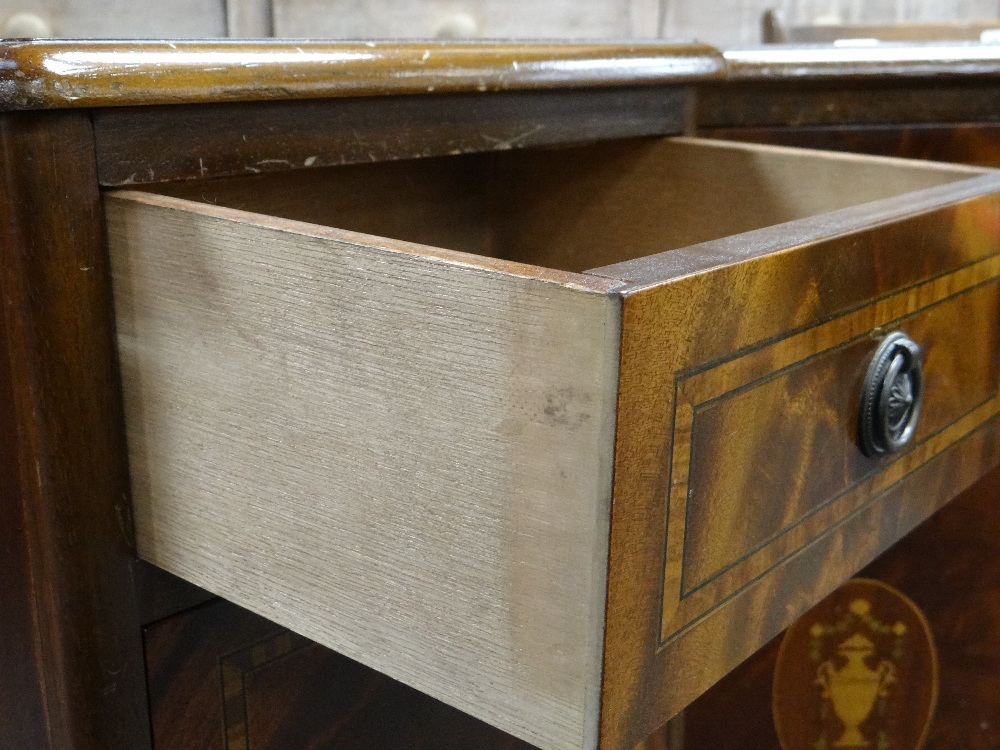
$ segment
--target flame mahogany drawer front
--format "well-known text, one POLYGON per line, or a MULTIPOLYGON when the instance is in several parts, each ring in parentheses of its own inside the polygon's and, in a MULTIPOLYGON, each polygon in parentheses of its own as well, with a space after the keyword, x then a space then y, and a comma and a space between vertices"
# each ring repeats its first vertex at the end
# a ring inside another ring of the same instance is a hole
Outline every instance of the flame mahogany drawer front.
POLYGON ((142 558, 547 750, 628 750, 849 576, 993 465, 1000 361, 1000 175, 973 168, 688 139, 650 139, 571 148, 448 157, 181 184, 159 193, 122 191, 105 196, 138 539, 142 558), (895 331, 920 348, 922 408, 908 444, 871 458, 858 446, 861 391, 875 350, 895 331))

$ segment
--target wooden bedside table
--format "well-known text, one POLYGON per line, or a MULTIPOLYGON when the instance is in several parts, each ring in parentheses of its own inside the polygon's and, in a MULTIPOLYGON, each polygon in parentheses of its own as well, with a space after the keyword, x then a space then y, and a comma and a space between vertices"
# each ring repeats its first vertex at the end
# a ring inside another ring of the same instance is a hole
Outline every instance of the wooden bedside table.
MULTIPOLYGON (((297 657, 315 640, 543 749, 623 750, 642 740, 816 601, 996 464, 1000 177, 984 169, 664 137, 690 128, 695 85, 727 75, 720 54, 698 44, 594 45, 162 43, 7 44, 3 80, 5 366, 6 487, 9 602, 2 738, 15 747, 143 747, 157 731, 156 746, 218 742, 220 709, 228 748, 288 735, 251 726, 251 707, 286 697, 289 675, 249 685, 253 669, 297 657), (221 707, 193 715, 163 681, 216 664, 221 707), (137 556, 296 633, 220 604, 203 604, 206 595, 136 564, 137 556), (887 419, 877 400, 896 386, 911 394, 887 419), (871 360, 894 332, 906 336, 878 368, 871 360), (859 406, 868 375, 873 412, 859 406)), ((426 709, 462 740, 514 748, 519 742, 442 708, 426 709)))

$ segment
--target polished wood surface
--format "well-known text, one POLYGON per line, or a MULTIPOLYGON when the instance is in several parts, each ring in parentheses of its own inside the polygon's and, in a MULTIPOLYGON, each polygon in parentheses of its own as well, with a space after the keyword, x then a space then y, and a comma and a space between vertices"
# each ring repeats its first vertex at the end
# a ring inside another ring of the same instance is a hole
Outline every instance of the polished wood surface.
POLYGON ((992 77, 1000 72, 1000 49, 995 45, 964 42, 931 42, 922 44, 836 45, 769 45, 724 50, 728 78, 732 81, 750 80, 754 81, 777 80, 800 82, 806 80, 814 83, 835 78, 840 82, 874 79, 883 84, 909 79, 941 78, 946 79, 971 79, 977 77, 992 77))
MULTIPOLYGON (((930 303, 996 278, 1000 204, 994 196, 932 209, 926 202, 917 213, 894 203, 895 216, 866 214, 885 202, 780 227, 781 240, 765 229, 730 244, 723 240, 598 270, 609 277, 634 280, 635 287, 624 289, 623 334, 604 678, 603 738, 612 747, 626 747, 656 727, 781 630, 812 601, 816 601, 952 497, 951 473, 938 474, 943 461, 957 463, 955 483, 969 483, 996 462, 994 423, 1000 400, 992 398, 968 415, 953 414, 954 424, 898 458, 871 466, 871 479, 790 532, 774 555, 749 556, 707 586, 682 597, 682 569, 673 563, 684 542, 687 461, 677 442, 685 437, 679 414, 678 382, 711 367, 734 366, 738 356, 760 350, 765 374, 800 361, 778 355, 787 345, 794 352, 796 337, 813 354, 825 350, 824 337, 839 326, 858 326, 856 335, 875 335, 930 303), (919 500, 902 507, 898 488, 911 485, 906 476, 924 475, 919 500), (853 210, 851 228, 835 229, 832 216, 846 217, 853 210)), ((939 191, 958 189, 956 185, 924 190, 925 199, 939 191)))
MULTIPOLYGON (((994 680, 996 644, 1000 638, 992 600, 997 585, 990 561, 995 557, 992 547, 996 532, 996 499, 1000 478, 996 470, 890 550, 863 573, 896 585, 915 600, 928 617, 941 654, 941 692, 925 749, 936 750, 965 747, 979 750, 997 746, 1000 714, 994 680)), ((886 124, 878 126, 842 124, 814 127, 742 127, 707 131, 717 136, 759 142, 803 146, 998 166, 996 125, 987 121, 964 124, 886 124)), ((688 733, 685 746, 693 750, 727 750, 748 747, 778 750, 768 701, 777 641, 753 657, 685 711, 688 733), (720 724, 716 717, 721 706, 744 705, 737 721, 720 724)), ((959 106, 941 117, 945 122, 963 109, 959 106)), ((954 92, 942 90, 939 95, 947 101, 954 92)))
MULTIPOLYGON (((890 584, 910 597, 927 618, 939 653, 940 692, 924 750, 951 750, 958 747, 979 750, 996 747, 1000 739, 1000 701, 996 687, 1000 638, 1000 613, 995 596, 1000 582, 994 566, 983 563, 995 558, 1000 529, 1000 512, 996 501, 1000 480, 1000 471, 993 471, 876 560, 861 574, 890 584)), ((770 707, 775 660, 782 639, 778 638, 717 684, 685 710, 685 743, 685 750, 780 750, 770 707)))
POLYGON ((808 332, 810 343, 805 359, 778 355, 781 345, 771 345, 679 381, 674 452, 689 463, 686 482, 675 478, 676 510, 684 518, 683 535, 666 566, 678 565, 682 600, 755 557, 766 557, 726 588, 743 586, 798 546, 783 538, 798 526, 821 528, 829 505, 848 495, 882 467, 858 451, 857 416, 863 377, 882 331, 904 331, 923 348, 925 396, 913 444, 927 440, 996 396, 1000 374, 1000 288, 994 276, 990 282, 959 292, 940 286, 941 298, 927 298, 920 310, 857 337, 858 323, 852 315, 808 332), (983 321, 970 330, 968 320, 983 321))
MULTIPOLYGON (((141 747, 148 741, 138 624, 201 601, 206 593, 160 581, 142 608, 135 607, 123 439, 97 184, 155 183, 467 151, 483 151, 672 132, 684 125, 685 87, 700 81, 701 124, 723 127, 763 124, 996 121, 1000 103, 990 51, 890 60, 853 70, 843 60, 789 63, 756 80, 745 58, 724 71, 716 51, 694 45, 540 45, 521 58, 521 45, 368 45, 139 43, 13 43, 6 45, 0 97, 5 108, 104 107, 80 112, 4 115, 4 342, 10 400, 0 417, 17 442, 0 474, 15 481, 0 498, 10 512, 3 553, 17 576, 5 584, 11 602, 35 606, 5 613, 3 623, 29 647, 0 654, 5 676, 0 739, 70 748, 141 747)), ((650 342, 627 332, 620 408, 619 494, 611 520, 611 577, 603 717, 605 744, 625 750, 805 608, 998 461, 996 422, 984 408, 945 428, 861 490, 791 545, 790 564, 782 574, 753 580, 753 562, 731 574, 751 582, 717 614, 690 597, 689 615, 706 618, 680 638, 664 643, 662 622, 671 449, 666 404, 677 367, 713 366, 738 351, 764 347, 853 312, 891 322, 921 308, 923 299, 989 269, 997 218, 979 197, 997 188, 989 176, 949 185, 967 173, 898 164, 882 176, 924 175, 917 195, 884 194, 882 203, 861 211, 856 205, 878 179, 852 196, 835 183, 791 182, 772 196, 745 190, 713 213, 680 199, 673 214, 632 221, 649 192, 626 190, 596 199, 592 219, 573 225, 588 196, 569 191, 546 205, 562 222, 556 254, 575 246, 580 254, 546 269, 511 266, 511 259, 538 263, 546 249, 545 216, 519 207, 523 243, 494 259, 431 251, 432 262, 541 281, 549 291, 580 281, 572 272, 604 263, 602 294, 626 282, 625 324, 676 322, 672 332, 653 326, 650 342), (695 226, 714 216, 718 225, 663 257, 667 225, 695 226), (768 219, 730 206, 753 202, 777 207, 768 219), (897 295, 903 313, 869 302, 897 295), (835 213, 809 221, 811 204, 835 213), (738 239, 717 239, 742 221, 738 239), (778 215, 794 221, 781 227, 765 226, 778 215), (664 282, 672 286, 671 299, 657 297, 664 282), (816 540, 830 521, 841 525, 816 540)), ((864 162, 838 156, 844 174, 864 173, 864 162)), ((730 174, 759 180, 751 158, 730 174)), ((573 173, 571 155, 545 156, 573 173)), ((700 195, 725 191, 703 180, 700 195)), ((566 415, 559 402, 550 407, 553 420, 566 415)))
POLYGON ((531 750, 531 746, 376 672, 290 632, 228 602, 216 601, 157 622, 145 629, 153 741, 157 750, 301 750, 307 748, 336 748, 340 750, 439 750, 443 748, 487 750, 531 750))
POLYGON ((885 44, 876 46, 778 45, 726 50, 727 76, 718 86, 708 82, 699 88, 697 121, 702 128, 769 126, 796 127, 816 125, 995 122, 1000 111, 1000 87, 997 76, 1000 54, 996 45, 964 43, 934 44, 885 44))
POLYGON ((566 87, 683 84, 723 76, 725 65, 718 51, 705 45, 678 42, 588 43, 440 42, 324 42, 264 40, 199 42, 177 41, 89 42, 9 41, 0 46, 0 110, 279 100, 399 94, 435 94, 566 87))
POLYGON ((3 672, 20 694, 3 705, 0 738, 5 746, 76 750, 119 747, 148 748, 144 674, 131 570, 134 558, 127 469, 109 278, 90 121, 85 113, 18 113, 0 117, 3 177, 0 181, 0 270, 4 300, 3 371, 9 374, 2 425, 5 436, 3 502, 13 513, 4 523, 5 553, 13 556, 14 568, 3 572, 10 596, 0 615, 0 632, 10 635, 3 672))
MULTIPOLYGON (((706 627, 688 639, 686 654, 668 645, 659 655, 665 662, 653 685, 633 684, 630 700, 646 699, 647 692, 671 686, 677 675, 690 676, 693 671, 706 669, 706 660, 714 660, 719 675, 732 671, 755 649, 784 626, 779 613, 768 609, 775 596, 787 601, 801 601, 802 611, 809 605, 803 595, 803 587, 822 580, 826 591, 832 591, 844 578, 829 574, 830 561, 835 560, 845 569, 859 570, 876 554, 883 552, 942 506, 1000 463, 1000 432, 995 418, 883 493, 876 506, 869 505, 847 520, 832 536, 831 543, 808 547, 795 557, 802 575, 783 579, 774 578, 769 586, 737 613, 732 622, 716 631, 706 627)), ((750 739, 761 726, 770 726, 770 713, 766 725, 754 711, 744 712, 751 722, 720 722, 718 711, 704 721, 714 723, 714 738, 743 737, 732 745, 710 742, 703 746, 715 750, 722 748, 769 747, 750 739)), ((756 685, 736 691, 740 698, 729 695, 724 705, 747 705, 765 701, 768 693, 756 685)), ((636 726, 644 719, 651 727, 661 716, 646 709, 645 717, 633 716, 626 719, 636 726)), ((631 664, 632 669, 652 675, 656 669, 654 660, 649 658, 647 664, 631 664)), ((690 708, 683 713, 688 722, 690 708)))

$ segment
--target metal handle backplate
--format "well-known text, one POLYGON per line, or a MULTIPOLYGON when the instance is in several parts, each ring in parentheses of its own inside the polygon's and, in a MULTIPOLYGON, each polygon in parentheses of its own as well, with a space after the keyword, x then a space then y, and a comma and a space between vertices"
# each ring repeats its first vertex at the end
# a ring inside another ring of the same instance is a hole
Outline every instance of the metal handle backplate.
POLYGON ((923 393, 921 349, 913 340, 901 332, 895 332, 884 338, 869 364, 863 386, 859 420, 859 440, 862 451, 870 457, 898 451, 912 439, 919 418, 923 393))

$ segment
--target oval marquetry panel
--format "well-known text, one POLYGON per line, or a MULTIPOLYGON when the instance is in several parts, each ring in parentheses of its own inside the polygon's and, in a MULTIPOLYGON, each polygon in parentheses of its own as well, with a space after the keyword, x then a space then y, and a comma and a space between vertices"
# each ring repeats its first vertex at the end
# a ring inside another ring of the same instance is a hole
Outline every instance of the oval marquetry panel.
POLYGON ((938 688, 938 667, 936 651, 929 625, 914 603, 897 590, 876 580, 856 579, 847 582, 789 628, 779 651, 774 679, 773 708, 775 726, 783 750, 832 750, 836 748, 869 748, 873 750, 918 750, 924 742, 935 710, 938 688))

